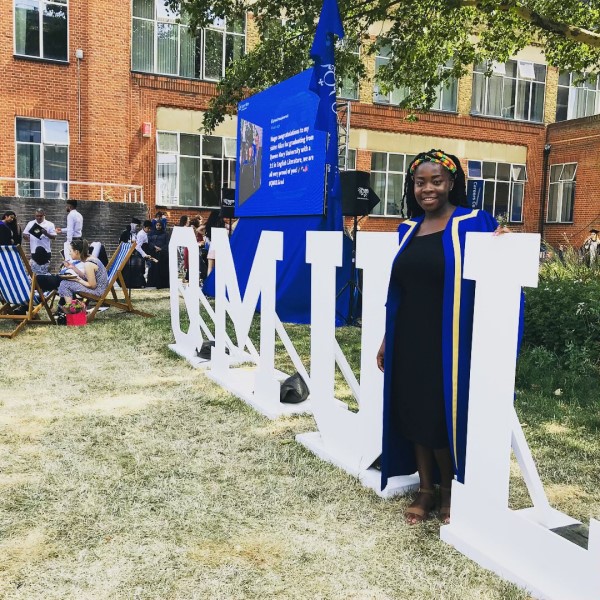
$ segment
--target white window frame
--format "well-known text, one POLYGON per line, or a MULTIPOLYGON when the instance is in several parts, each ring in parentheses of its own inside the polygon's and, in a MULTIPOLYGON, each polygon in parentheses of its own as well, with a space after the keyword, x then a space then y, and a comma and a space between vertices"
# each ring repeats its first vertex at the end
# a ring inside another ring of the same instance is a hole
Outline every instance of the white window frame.
MULTIPOLYGON (((449 109, 444 109, 443 107, 445 95, 449 92, 446 91, 446 86, 443 82, 438 85, 437 92, 436 103, 432 109, 432 110, 449 113, 456 113, 458 108, 458 87, 460 84, 456 78, 452 78, 456 83, 456 95, 454 99, 453 108, 449 109)), ((453 68, 450 60, 448 64, 442 65, 439 69, 442 71, 447 71, 453 68)))
MULTIPOLYGON (((358 101, 360 97, 360 80, 353 81, 347 76, 346 81, 340 80, 339 85, 338 93, 338 97, 345 100, 358 101), (355 86, 355 91, 354 95, 344 94, 344 86, 346 82, 350 85, 350 83, 355 86)), ((351 53, 355 55, 360 58, 360 46, 355 50, 351 50, 351 53)), ((344 44, 344 40, 337 42, 342 46, 344 44)))
MULTIPOLYGON (((379 104, 399 105, 408 93, 408 89, 404 87, 397 88, 386 94, 380 93, 378 84, 375 84, 373 91, 373 103, 379 104)), ((445 87, 443 83, 437 86, 436 95, 436 103, 431 110, 435 111, 451 113, 456 113, 458 106, 458 88, 453 108, 448 110, 442 108, 445 87)), ((380 67, 389 62, 391 51, 386 47, 382 47, 377 52, 375 66, 375 75, 380 67)), ((453 66, 446 64, 439 67, 439 71, 446 70, 450 70, 453 66)), ((459 82, 455 81, 458 87, 459 82)))
POLYGON ((348 163, 344 170, 343 159, 344 157, 341 153, 338 157, 338 166, 340 170, 350 171, 351 170, 356 170, 357 150, 352 148, 348 148, 348 163))
POLYGON ((12 0, 13 34, 13 52, 14 56, 20 57, 37 59, 64 64, 69 62, 70 34, 70 11, 69 0, 34 0, 38 3, 39 31, 39 39, 40 55, 36 55, 24 54, 17 52, 16 37, 16 0, 12 0), (49 4, 66 7, 67 13, 67 28, 66 51, 66 59, 46 58, 43 54, 44 45, 43 42, 43 21, 44 7, 49 4))
POLYGON ((371 213, 370 216, 379 217, 391 217, 400 218, 400 212, 391 214, 388 214, 388 198, 390 175, 402 175, 402 181, 401 190, 404 190, 405 179, 407 167, 416 155, 403 153, 380 151, 372 151, 372 161, 374 154, 381 154, 386 155, 386 171, 373 169, 371 162, 371 175, 376 173, 385 174, 385 184, 383 196, 375 189, 374 183, 371 179, 371 186, 378 195, 381 203, 377 206, 383 206, 382 213, 371 213), (390 156, 403 156, 403 168, 399 171, 394 170, 392 172, 389 167, 390 163, 390 156))
POLYGON ((70 167, 70 130, 68 121, 52 119, 44 119, 16 116, 14 122, 15 158, 15 192, 17 197, 38 198, 48 198, 45 194, 45 187, 47 183, 55 183, 59 184, 64 182, 64 193, 56 199, 64 199, 68 198, 68 187, 70 167), (44 157, 46 146, 66 146, 67 150, 67 171, 66 180, 49 180, 45 178, 44 166, 45 162, 44 157), (19 145, 28 146, 40 146, 40 179, 18 177, 18 149, 19 145), (41 142, 22 142, 17 140, 17 120, 32 121, 40 122, 41 136, 41 142), (45 123, 54 122, 65 123, 67 128, 67 144, 55 143, 45 139, 46 135, 46 130, 45 123), (20 196, 19 191, 19 182, 39 182, 40 192, 40 196, 20 196))
MULTIPOLYGON (((494 182, 494 194, 491 211, 486 208, 485 203, 485 196, 482 197, 483 208, 496 217, 497 183, 509 183, 508 214, 508 218, 509 222, 518 223, 523 223, 523 215, 525 192, 525 184, 528 180, 527 169, 526 164, 520 163, 506 163, 499 161, 490 161, 474 159, 467 160, 467 180, 481 180, 485 182, 494 182), (521 210, 520 219, 513 219, 513 205, 515 198, 514 190, 518 186, 522 187, 521 210), (483 163, 495 163, 494 174, 494 178, 488 177, 484 177, 483 170, 483 163), (508 180, 498 178, 498 165, 508 165, 509 169, 510 175, 508 180), (520 178, 516 173, 522 168, 524 171, 524 177, 520 178), (480 176, 476 176, 473 169, 478 165, 480 176)), ((482 193, 485 194, 485 186, 482 193)))
MULTIPOLYGON (((236 142, 235 138, 216 136, 205 136, 198 134, 182 131, 156 130, 156 146, 155 199, 156 205, 188 208, 215 208, 215 205, 207 205, 203 203, 202 174, 204 174, 202 160, 220 160, 216 156, 204 155, 204 137, 213 137, 222 139, 222 151, 220 159, 222 164, 221 179, 219 191, 219 198, 221 187, 228 187, 232 174, 230 168, 234 169, 233 174, 235 174, 236 162, 236 142), (181 156, 198 159, 200 166, 200 175, 198 195, 200 204, 196 205, 190 205, 180 204, 180 181, 181 171, 180 160, 181 156), (165 203, 160 195, 159 176, 159 154, 163 154, 176 156, 177 172, 175 186, 175 198, 177 202, 165 203), (181 154, 181 135, 194 136, 200 138, 200 156, 193 156, 181 154), (159 134, 169 134, 177 136, 177 151, 159 150, 159 134), (229 153, 227 148, 229 145, 229 153)), ((235 184, 235 175, 232 182, 235 184)))
POLYGON ((473 72, 473 89, 471 115, 484 116, 491 118, 500 118, 523 122, 544 123, 544 101, 542 105, 542 112, 539 119, 533 119, 532 115, 534 108, 531 91, 534 84, 543 86, 544 99, 546 93, 547 65, 535 62, 512 59, 504 63, 491 63, 492 76, 485 77, 485 65, 475 65, 473 72), (489 109, 491 78, 502 78, 502 99, 507 81, 514 85, 515 91, 514 104, 508 107, 502 106, 500 115, 492 114, 489 109), (530 118, 522 119, 516 117, 516 107, 518 106, 520 90, 519 82, 529 82, 529 103, 527 112, 530 118), (483 98, 483 106, 481 111, 475 110, 475 82, 479 75, 483 78, 484 93, 483 98), (535 80, 534 70, 536 65, 545 67, 545 74, 543 82, 535 80), (512 62, 516 64, 516 77, 506 75, 506 65, 512 62), (514 116, 509 116, 511 107, 514 116))
POLYGON ((154 15, 152 19, 145 17, 131 16, 131 39, 133 40, 135 20, 153 23, 153 45, 152 70, 145 71, 134 68, 133 61, 133 43, 130 61, 132 71, 187 79, 218 82, 224 75, 227 67, 226 60, 226 52, 228 36, 243 38, 245 54, 247 50, 247 17, 244 18, 244 33, 227 32, 227 19, 217 19, 209 26, 203 29, 198 36, 201 45, 200 68, 200 77, 181 75, 181 31, 189 29, 185 23, 178 22, 179 15, 174 15, 170 18, 158 15, 158 4, 164 0, 154 0, 154 15), (167 24, 176 26, 177 37, 176 73, 163 72, 158 69, 158 24, 167 24), (215 78, 206 76, 206 31, 217 31, 223 34, 222 45, 222 64, 221 77, 215 78))
POLYGON ((566 120, 581 118, 600 114, 600 75, 596 80, 594 84, 595 88, 590 88, 587 83, 581 83, 577 85, 573 85, 573 80, 582 76, 580 73, 573 72, 569 72, 569 85, 561 84, 559 79, 557 94, 558 99, 558 94, 561 90, 568 89, 567 112, 566 120), (584 92, 586 99, 583 104, 585 109, 583 114, 577 114, 576 110, 578 104, 576 101, 577 95, 584 92), (592 112, 587 112, 587 96, 594 93, 594 108, 592 112))
MULTIPOLYGON (((385 93, 380 93, 379 84, 375 84, 373 90, 373 102, 376 104, 381 104, 398 105, 406 95, 406 92, 404 88, 397 88, 385 93)), ((375 59, 375 77, 380 67, 386 65, 391 60, 391 50, 386 45, 378 49, 375 59)))
POLYGON ((547 209, 546 214, 546 223, 573 223, 573 213, 570 220, 562 220, 563 203, 565 200, 565 190, 564 183, 573 183, 572 190, 573 195, 572 202, 572 214, 574 210, 576 187, 576 176, 578 167, 578 163, 570 162, 572 163, 557 163, 549 166, 548 176, 549 180, 547 209), (555 220, 550 220, 551 204, 551 193, 553 189, 557 189, 557 200, 556 213, 558 218, 555 220), (553 167, 560 167, 560 173, 557 181, 550 181, 550 176, 553 167), (573 174, 570 178, 565 172, 565 167, 574 166, 573 174))

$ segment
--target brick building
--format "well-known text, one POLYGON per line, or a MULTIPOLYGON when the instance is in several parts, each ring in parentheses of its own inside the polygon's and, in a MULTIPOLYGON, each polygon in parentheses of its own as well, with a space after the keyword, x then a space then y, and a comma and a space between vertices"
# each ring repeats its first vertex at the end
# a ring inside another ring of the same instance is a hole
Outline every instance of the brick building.
MULTIPOLYGON (((235 186, 235 117, 227 120, 208 136, 200 134, 203 114, 227 63, 257 40, 251 14, 242 22, 217 21, 195 38, 158 0, 130 0, 110 3, 75 0, 12 0, 0 3, 0 65, 4 77, 0 91, 0 207, 14 207, 23 221, 30 218, 38 197, 51 204, 67 197, 103 202, 113 208, 118 230, 127 213, 152 215, 158 209, 166 210, 172 225, 183 214, 194 214, 218 206, 220 188, 235 186)), ((341 95, 350 103, 349 168, 371 171, 371 183, 383 201, 361 223, 362 229, 391 230, 397 227, 404 169, 411 155, 436 146, 461 157, 473 194, 479 192, 482 205, 493 213, 507 213, 515 230, 541 231, 552 244, 567 239, 578 246, 591 225, 600 225, 600 209, 594 193, 591 157, 598 155, 600 132, 600 96, 597 85, 572 87, 572 76, 547 65, 539 49, 529 47, 504 65, 494 65, 492 78, 485 78, 480 64, 463 78, 439 90, 437 109, 412 122, 396 105, 403 90, 381 94, 372 76, 388 58, 384 50, 367 60, 368 82, 344 82, 341 95)), ((99 237, 103 229, 90 217, 83 235, 99 237)))

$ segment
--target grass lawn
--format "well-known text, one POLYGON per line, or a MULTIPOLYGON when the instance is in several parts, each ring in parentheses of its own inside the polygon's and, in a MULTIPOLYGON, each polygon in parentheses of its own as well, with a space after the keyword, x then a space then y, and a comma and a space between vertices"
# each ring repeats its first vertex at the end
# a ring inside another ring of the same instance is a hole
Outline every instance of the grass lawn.
MULTIPOLYGON (((0 340, 0 599, 264 599, 393 599, 518 600, 530 596, 480 568, 438 539, 439 521, 432 520, 422 526, 408 527, 402 520, 408 498, 383 501, 341 471, 319 460, 293 441, 296 433, 316 430, 312 417, 296 417, 269 421, 221 389, 168 350, 171 337, 167 291, 133 292, 137 305, 158 315, 150 320, 106 310, 88 327, 29 327, 13 340, 0 340)), ((517 407, 552 502, 558 508, 587 522, 590 516, 600 516, 600 411, 597 399, 577 396, 577 386, 565 386, 562 397, 553 393, 561 385, 560 368, 548 380, 548 356, 525 353, 517 407)), ((357 330, 339 331, 340 343, 355 365, 358 361, 357 330)), ((516 467, 511 502, 518 507, 528 504, 516 467)), ((308 327, 288 327, 303 354, 308 350, 308 327)))

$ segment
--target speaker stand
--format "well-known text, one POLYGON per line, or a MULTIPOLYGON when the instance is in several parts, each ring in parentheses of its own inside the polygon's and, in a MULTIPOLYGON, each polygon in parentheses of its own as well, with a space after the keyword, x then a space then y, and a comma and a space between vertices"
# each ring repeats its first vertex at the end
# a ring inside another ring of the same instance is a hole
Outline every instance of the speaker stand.
POLYGON ((350 279, 344 285, 336 295, 336 301, 348 288, 349 292, 349 307, 347 317, 342 320, 345 326, 361 326, 361 322, 360 318, 361 312, 359 308, 362 295, 362 290, 358 280, 358 272, 356 266, 356 257, 358 217, 354 214, 352 240, 352 251, 350 279))

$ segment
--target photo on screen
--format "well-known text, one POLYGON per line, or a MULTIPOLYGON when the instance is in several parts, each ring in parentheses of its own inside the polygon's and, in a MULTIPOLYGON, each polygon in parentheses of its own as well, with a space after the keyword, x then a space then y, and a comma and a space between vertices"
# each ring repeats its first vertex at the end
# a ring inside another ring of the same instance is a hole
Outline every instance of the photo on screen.
POLYGON ((240 140, 239 169, 239 198, 238 202, 240 206, 253 194, 261 187, 261 168, 263 141, 263 128, 247 120, 241 119, 240 128, 241 135, 240 140))

